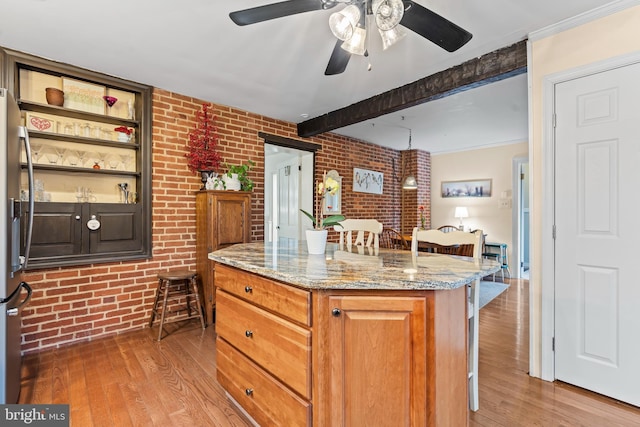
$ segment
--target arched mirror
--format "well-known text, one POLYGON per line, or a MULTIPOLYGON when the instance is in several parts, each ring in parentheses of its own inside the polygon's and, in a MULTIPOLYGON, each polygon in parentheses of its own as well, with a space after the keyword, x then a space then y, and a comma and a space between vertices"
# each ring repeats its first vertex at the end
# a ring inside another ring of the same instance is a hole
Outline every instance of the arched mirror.
POLYGON ((327 172, 326 177, 328 179, 330 178, 334 180, 338 183, 338 189, 335 194, 327 193, 324 198, 323 207, 323 215, 332 215, 341 214, 341 204, 342 182, 342 178, 335 169, 327 172))

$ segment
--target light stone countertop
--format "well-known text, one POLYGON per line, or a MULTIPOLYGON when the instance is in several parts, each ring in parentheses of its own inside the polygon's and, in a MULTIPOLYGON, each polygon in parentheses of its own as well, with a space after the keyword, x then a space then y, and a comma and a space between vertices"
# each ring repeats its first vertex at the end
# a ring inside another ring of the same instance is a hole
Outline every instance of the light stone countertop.
POLYGON ((327 248, 324 255, 311 255, 307 253, 306 242, 289 239, 282 239, 276 243, 260 242, 235 245, 210 253, 209 258, 219 263, 308 289, 368 289, 391 290, 433 290, 454 289, 464 285, 475 279, 484 277, 500 270, 501 266, 497 261, 484 259, 477 261, 471 258, 419 252, 418 256, 413 256, 411 251, 355 247, 340 249, 338 244, 327 242, 327 248))

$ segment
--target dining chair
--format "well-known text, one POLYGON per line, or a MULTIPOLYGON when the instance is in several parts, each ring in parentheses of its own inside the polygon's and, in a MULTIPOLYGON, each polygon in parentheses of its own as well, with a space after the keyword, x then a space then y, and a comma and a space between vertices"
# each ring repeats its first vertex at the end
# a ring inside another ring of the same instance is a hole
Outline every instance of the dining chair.
MULTIPOLYGON (((483 230, 477 230, 473 233, 465 232, 457 230, 446 233, 438 230, 421 230, 416 226, 412 232, 411 250, 417 257, 419 241, 437 245, 443 248, 450 247, 453 255, 459 255, 471 257, 478 262, 482 259, 483 243, 483 230)), ((468 369, 469 391, 469 408, 473 411, 479 410, 478 385, 478 364, 479 342, 479 304, 480 278, 469 283, 468 304, 468 369)))
POLYGON ((444 225, 439 227, 436 229, 446 233, 454 231, 460 231, 459 228, 460 227, 449 225, 444 225))
POLYGON ((340 222, 340 225, 335 225, 334 230, 340 232, 340 239, 339 243, 341 247, 347 246, 358 245, 369 247, 379 248, 379 237, 383 229, 383 224, 374 219, 346 219, 340 222), (365 242, 365 234, 367 238, 365 242))
POLYGON ((391 228, 383 227, 382 233, 380 235, 380 248, 395 249, 410 250, 410 245, 401 233, 395 229, 391 228))

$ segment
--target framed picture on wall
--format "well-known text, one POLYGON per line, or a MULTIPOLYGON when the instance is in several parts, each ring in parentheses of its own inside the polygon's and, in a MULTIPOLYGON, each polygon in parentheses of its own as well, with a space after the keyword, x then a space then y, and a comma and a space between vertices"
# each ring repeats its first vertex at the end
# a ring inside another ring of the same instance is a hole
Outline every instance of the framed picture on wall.
POLYGON ((491 193, 492 179, 479 179, 477 180, 451 181, 442 181, 441 195, 443 198, 460 197, 491 197, 491 193))
POLYGON ((383 194, 383 173, 364 169, 354 168, 353 177, 353 192, 360 192, 376 194, 383 194))

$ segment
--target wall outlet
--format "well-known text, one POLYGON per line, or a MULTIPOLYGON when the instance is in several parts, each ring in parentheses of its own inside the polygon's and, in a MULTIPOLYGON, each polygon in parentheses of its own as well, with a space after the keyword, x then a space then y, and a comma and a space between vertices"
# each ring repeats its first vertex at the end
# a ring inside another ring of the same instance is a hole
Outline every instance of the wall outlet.
POLYGON ((511 208, 511 199, 507 199, 500 199, 499 206, 502 209, 507 209, 511 208))

